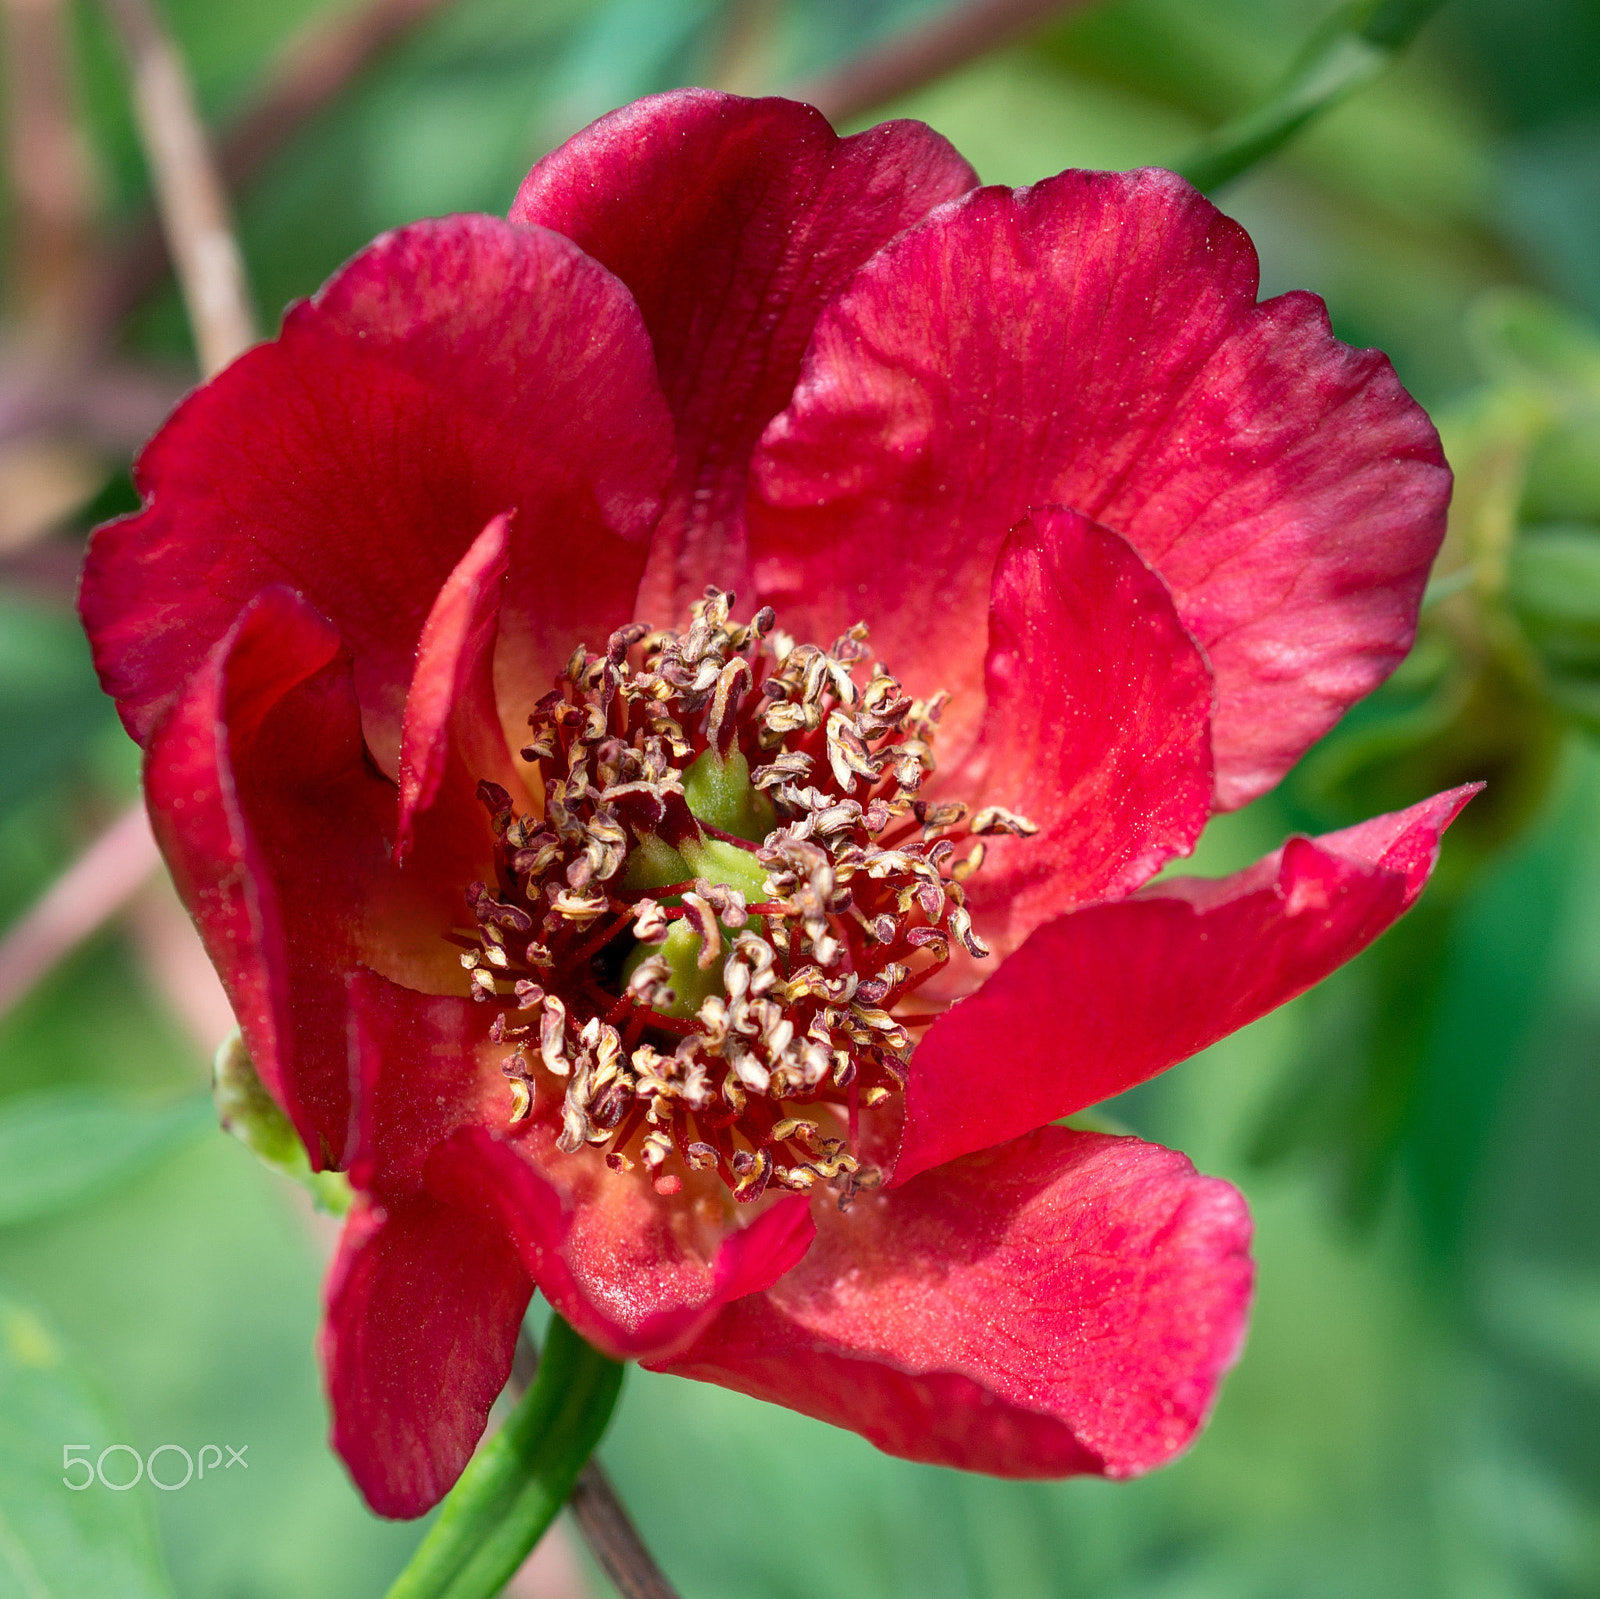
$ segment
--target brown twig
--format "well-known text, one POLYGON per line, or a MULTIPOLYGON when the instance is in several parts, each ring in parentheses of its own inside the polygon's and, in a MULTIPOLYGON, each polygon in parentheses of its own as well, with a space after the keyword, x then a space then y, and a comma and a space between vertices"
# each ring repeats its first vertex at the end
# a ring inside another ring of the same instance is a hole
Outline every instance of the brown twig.
POLYGON ((0 1015, 4 1014, 56 964, 121 910, 161 863, 142 802, 130 807, 57 879, 31 909, 0 938, 0 1015))
MULTIPOLYGON (((451 4, 455 0, 369 0, 346 13, 312 20, 286 43, 260 86, 217 136, 217 163, 228 192, 237 193, 317 114, 407 33, 451 4)), ((164 281, 170 261, 156 218, 146 214, 129 225, 103 268, 96 314, 98 328, 106 335, 164 281)))
MULTIPOLYGON (((104 0, 130 59, 138 122, 189 313, 203 372, 210 375, 246 348, 253 336, 241 261, 229 224, 225 201, 182 60, 147 0, 104 0)), ((0 941, 0 1012, 4 1011, 128 901, 160 863, 143 805, 133 806, 57 880, 34 907, 0 941)))
POLYGON ((679 1599, 676 1591, 659 1568, 617 1496, 603 1467, 592 1458, 580 1473, 568 1504, 591 1552, 624 1599, 679 1599))
MULTIPOLYGON (((676 1591, 648 1550, 599 1461, 591 1458, 581 1471, 569 1499, 569 1508, 590 1550, 623 1599, 680 1599, 676 1591)), ((518 1339, 510 1386, 519 1397, 537 1374, 540 1350, 525 1329, 518 1339)))
POLYGON ((69 355, 82 333, 84 301, 89 289, 90 240, 97 210, 98 188, 93 162, 72 103, 68 12, 63 0, 2 0, 0 16, 4 34, 4 100, 6 165, 13 207, 11 309, 26 341, 57 361, 69 355))
POLYGON ((74 105, 70 10, 67 0, 0 0, 0 64, 6 186, 11 200, 6 280, 7 347, 0 361, 0 559, 30 550, 91 496, 103 476, 103 466, 85 439, 57 425, 50 400, 77 388, 82 377, 94 287, 94 250, 99 194, 96 169, 74 105))
POLYGON ((816 106, 835 124, 855 118, 1035 29, 1059 13, 1083 4, 1087 0, 969 0, 893 37, 836 68, 788 91, 793 97, 816 106))
POLYGON ((103 0, 129 58, 136 115, 167 242, 173 258, 204 374, 210 376, 248 347, 254 337, 242 259, 231 228, 226 195, 199 115, 185 63, 148 0, 103 0))

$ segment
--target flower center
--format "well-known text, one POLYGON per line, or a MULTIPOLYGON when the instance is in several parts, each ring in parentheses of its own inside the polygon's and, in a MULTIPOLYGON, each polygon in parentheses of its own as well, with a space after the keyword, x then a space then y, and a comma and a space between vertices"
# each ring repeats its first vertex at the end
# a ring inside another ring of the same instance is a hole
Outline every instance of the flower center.
POLYGON ((518 1121, 542 1094, 560 1094, 561 1150, 596 1149, 619 1172, 643 1163, 660 1193, 677 1193, 685 1172, 715 1173, 740 1201, 754 1201, 773 1183, 799 1192, 825 1181, 848 1195, 878 1179, 856 1156, 859 1112, 882 1105, 903 1090, 914 1030, 934 1013, 903 1008, 960 944, 975 958, 989 953, 972 927, 961 884, 983 862, 983 833, 1035 831, 1023 817, 916 797, 934 763, 930 744, 946 695, 913 700, 879 662, 867 669, 866 628, 857 624, 825 650, 779 633, 770 607, 743 626, 730 621, 731 595, 709 588, 682 635, 636 623, 614 632, 603 656, 576 649, 556 687, 535 706, 523 759, 537 767, 544 791, 544 817, 517 814, 503 787, 479 784, 495 833, 497 885, 470 885, 476 935, 458 938, 476 999, 499 1006, 489 1037, 512 1046, 504 1065, 518 1121))

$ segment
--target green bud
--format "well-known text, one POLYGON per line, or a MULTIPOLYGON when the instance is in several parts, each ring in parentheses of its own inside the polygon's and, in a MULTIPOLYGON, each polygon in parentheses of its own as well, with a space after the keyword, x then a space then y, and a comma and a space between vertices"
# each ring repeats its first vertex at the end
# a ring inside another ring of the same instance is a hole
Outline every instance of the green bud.
POLYGON ((305 1149, 294 1127, 262 1084, 236 1027, 218 1048, 213 1064, 213 1096, 221 1126, 243 1143, 264 1163, 301 1184, 311 1193, 319 1209, 342 1215, 348 1210, 354 1196, 345 1174, 333 1171, 313 1172, 305 1149))
POLYGON ((1600 405, 1587 416, 1570 418, 1546 434, 1536 444, 1528 464, 1522 509, 1524 521, 1536 523, 1582 523, 1600 521, 1600 405))
POLYGON ((1549 698, 1577 724, 1591 732, 1600 732, 1600 527, 1571 526, 1537 529, 1525 536, 1511 552, 1509 600, 1527 636, 1542 661, 1549 698))

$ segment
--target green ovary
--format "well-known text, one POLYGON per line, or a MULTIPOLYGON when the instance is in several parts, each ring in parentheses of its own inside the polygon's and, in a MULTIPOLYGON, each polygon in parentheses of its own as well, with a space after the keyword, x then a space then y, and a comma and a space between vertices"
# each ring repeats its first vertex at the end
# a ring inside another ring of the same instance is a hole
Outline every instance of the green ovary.
MULTIPOLYGON (((653 834, 642 838, 631 852, 622 881, 627 889, 661 888, 699 878, 736 889, 749 904, 763 900, 766 871, 750 851, 715 837, 684 841, 675 849, 653 834)), ((750 783, 748 760, 736 750, 725 762, 708 748, 684 773, 684 787, 690 810, 698 820, 723 831, 760 841, 777 822, 770 800, 750 783)), ((702 971, 697 963, 703 941, 685 922, 676 922, 663 945, 638 945, 623 962, 620 977, 624 988, 644 959, 658 953, 668 964, 676 1000, 661 1013, 685 1019, 693 1016, 707 996, 724 993, 721 959, 702 971)), ((734 934, 723 926, 725 947, 734 934)), ((664 904, 678 904, 678 896, 666 896, 664 904)))
POLYGON ((623 962, 621 980, 624 988, 640 964, 651 955, 661 955, 669 966, 671 988, 676 997, 671 1005, 657 1004, 656 1009, 663 1015, 684 1019, 693 1017, 705 999, 711 995, 725 993, 722 977, 722 963, 719 959, 704 971, 697 966, 702 940, 684 921, 674 923, 664 943, 657 945, 639 944, 623 962))
POLYGON ((747 904, 761 902, 764 896, 764 886, 768 871, 757 862, 753 853, 720 840, 709 839, 681 845, 681 853, 693 870, 691 875, 730 887, 742 894, 747 904))
POLYGON ((760 844, 777 823, 775 809, 767 795, 753 786, 747 757, 736 749, 724 760, 713 748, 706 748, 682 774, 685 793, 690 810, 700 821, 725 832, 760 844))

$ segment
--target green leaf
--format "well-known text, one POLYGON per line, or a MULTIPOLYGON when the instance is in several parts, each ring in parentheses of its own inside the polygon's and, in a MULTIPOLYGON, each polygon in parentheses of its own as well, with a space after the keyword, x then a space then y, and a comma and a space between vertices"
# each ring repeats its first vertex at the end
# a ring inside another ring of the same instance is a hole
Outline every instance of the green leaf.
POLYGON ((1485 1319, 1492 1334, 1504 1345, 1590 1389, 1600 1391, 1600 1280, 1580 1270, 1561 1269, 1542 1262, 1502 1261, 1494 1266, 1482 1297, 1485 1319))
POLYGON ((388 1595, 388 1599, 490 1599, 508 1582, 565 1502, 578 1475, 605 1430, 621 1388, 623 1367, 591 1347, 558 1316, 552 1322, 536 1379, 503 1427, 478 1451, 443 1504, 439 1518, 388 1595))
POLYGON ((1369 3, 1351 5, 1313 39, 1276 91, 1261 104, 1224 123, 1177 169, 1205 193, 1232 181, 1292 140, 1305 126, 1381 76, 1443 0, 1382 0, 1376 5, 1369 3))
MULTIPOLYGON (((125 1441, 103 1401, 70 1358, 42 1317, 30 1306, 0 1289, 0 1599, 170 1599, 145 1489, 120 1492, 104 1486, 93 1472, 104 1450, 125 1441), (76 1492, 64 1479, 80 1480, 88 1469, 88 1485, 76 1492), (64 1470, 64 1450, 79 1464, 64 1470)), ((109 1458, 106 1469, 114 1482, 134 1474, 129 1456, 119 1451, 109 1458)))
POLYGON ((209 1097, 200 1095, 157 1107, 137 1105, 81 1088, 15 1097, 0 1103, 0 1226, 29 1222, 78 1205, 138 1175, 197 1138, 215 1124, 209 1097))
POLYGON ((1600 678, 1590 678, 1553 674, 1550 683, 1550 699, 1580 728, 1592 736, 1600 737, 1600 678))

